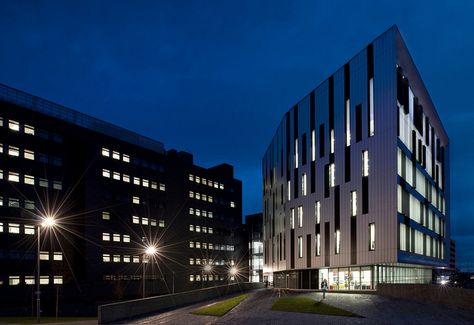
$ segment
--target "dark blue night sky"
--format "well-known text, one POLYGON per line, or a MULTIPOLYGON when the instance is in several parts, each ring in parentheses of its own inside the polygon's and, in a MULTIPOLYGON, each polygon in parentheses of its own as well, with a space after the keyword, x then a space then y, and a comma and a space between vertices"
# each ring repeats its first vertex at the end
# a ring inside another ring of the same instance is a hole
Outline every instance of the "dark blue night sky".
POLYGON ((458 267, 474 271, 474 138, 471 133, 474 117, 474 1, 469 1, 305 1, 69 1, 2 1, 0 5, 0 82, 62 104, 164 142, 167 149, 174 148, 194 153, 196 163, 207 167, 223 162, 234 164, 237 177, 243 180, 243 202, 244 214, 261 211, 261 158, 284 112, 392 24, 397 24, 424 80, 451 140, 452 178, 452 233, 457 242, 458 267))

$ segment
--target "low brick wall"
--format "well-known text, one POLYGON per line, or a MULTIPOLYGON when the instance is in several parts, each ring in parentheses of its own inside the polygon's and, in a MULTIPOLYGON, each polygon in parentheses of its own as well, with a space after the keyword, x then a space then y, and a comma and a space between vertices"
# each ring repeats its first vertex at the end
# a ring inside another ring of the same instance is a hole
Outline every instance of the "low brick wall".
POLYGON ((217 297, 236 292, 257 289, 265 287, 262 283, 241 283, 237 284, 225 285, 179 293, 146 298, 126 301, 98 306, 98 324, 104 324, 122 321, 133 318, 177 307, 191 304, 212 299, 217 297))
POLYGON ((465 309, 474 310, 474 290, 459 288, 448 287, 440 285, 416 284, 378 284, 377 289, 377 294, 384 296, 421 301, 426 301, 465 309))

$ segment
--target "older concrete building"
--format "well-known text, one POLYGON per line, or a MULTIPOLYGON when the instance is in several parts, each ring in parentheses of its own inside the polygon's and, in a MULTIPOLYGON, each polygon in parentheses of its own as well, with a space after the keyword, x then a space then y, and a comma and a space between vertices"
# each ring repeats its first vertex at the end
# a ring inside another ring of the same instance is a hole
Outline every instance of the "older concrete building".
POLYGON ((449 211, 449 140, 429 95, 396 26, 392 26, 312 91, 285 114, 263 158, 264 198, 264 275, 278 287, 318 288, 324 278, 333 290, 374 289, 378 283, 431 283, 433 268, 448 268, 450 232, 449 211))

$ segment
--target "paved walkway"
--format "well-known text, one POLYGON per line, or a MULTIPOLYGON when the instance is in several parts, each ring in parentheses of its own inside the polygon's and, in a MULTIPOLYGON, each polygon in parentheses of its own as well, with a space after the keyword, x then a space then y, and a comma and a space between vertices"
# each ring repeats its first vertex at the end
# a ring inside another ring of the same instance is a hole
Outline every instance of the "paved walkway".
MULTIPOLYGON (((348 294, 334 293, 330 292, 327 296, 325 302, 331 305, 345 309, 365 317, 363 318, 348 317, 272 311, 271 307, 277 296, 276 291, 263 289, 252 292, 251 296, 223 317, 204 316, 192 315, 190 311, 213 302, 208 302, 182 308, 126 323, 138 325, 147 324, 219 324, 223 325, 233 324, 237 325, 246 324, 309 324, 317 322, 327 324, 454 324, 474 324, 474 311, 459 310, 439 305, 382 297, 372 294, 360 294, 354 293, 348 294)), ((322 298, 321 293, 307 293, 306 295, 318 300, 322 298)), ((295 293, 283 292, 282 295, 290 295, 295 293)))

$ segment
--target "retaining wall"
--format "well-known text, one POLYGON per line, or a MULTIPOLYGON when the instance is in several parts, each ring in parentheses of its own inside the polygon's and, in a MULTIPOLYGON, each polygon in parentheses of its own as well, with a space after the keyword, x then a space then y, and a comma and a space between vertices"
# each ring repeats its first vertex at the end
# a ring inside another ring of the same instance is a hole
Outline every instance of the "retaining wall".
POLYGON ((168 309, 191 304, 212 299, 217 297, 236 292, 256 289, 265 287, 262 283, 239 283, 237 284, 225 285, 173 294, 126 301, 102 305, 98 307, 98 324, 105 324, 122 321, 133 318, 159 312, 168 309))

